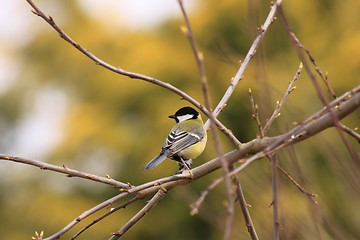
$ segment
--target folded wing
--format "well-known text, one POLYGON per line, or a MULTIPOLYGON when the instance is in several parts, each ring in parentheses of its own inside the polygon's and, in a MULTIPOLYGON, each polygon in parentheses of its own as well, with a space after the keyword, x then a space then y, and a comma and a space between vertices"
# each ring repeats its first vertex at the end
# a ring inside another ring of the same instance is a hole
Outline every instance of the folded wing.
POLYGON ((173 130, 175 131, 170 132, 163 146, 163 148, 164 148, 169 150, 168 155, 168 157, 170 157, 185 149, 194 144, 198 143, 204 136, 204 134, 200 132, 195 132, 191 133, 183 131, 173 130))

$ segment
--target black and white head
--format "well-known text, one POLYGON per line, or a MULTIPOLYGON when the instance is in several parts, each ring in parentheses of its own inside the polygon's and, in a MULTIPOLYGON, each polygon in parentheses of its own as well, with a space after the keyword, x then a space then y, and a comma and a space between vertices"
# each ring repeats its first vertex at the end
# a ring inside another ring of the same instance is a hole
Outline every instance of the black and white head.
POLYGON ((171 118, 175 119, 176 123, 178 123, 186 120, 193 119, 197 119, 199 115, 199 114, 196 110, 191 107, 184 107, 180 109, 173 115, 170 115, 169 118, 171 118))

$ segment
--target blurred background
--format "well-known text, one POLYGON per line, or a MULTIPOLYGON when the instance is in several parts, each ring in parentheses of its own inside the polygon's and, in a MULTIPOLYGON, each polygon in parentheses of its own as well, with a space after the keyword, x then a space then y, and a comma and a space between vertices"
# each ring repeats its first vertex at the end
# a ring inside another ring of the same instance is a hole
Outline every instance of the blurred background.
MULTIPOLYGON (((59 37, 57 33, 41 19, 33 14, 25 0, 13 0, 1 5, 0 14, 0 152, 68 167, 102 176, 109 175, 113 178, 136 185, 176 173, 177 165, 168 160, 152 171, 143 171, 142 167, 157 154, 167 133, 174 123, 166 117, 181 107, 189 104, 170 92, 154 85, 115 74, 96 65, 59 37)), ((62 29, 76 41, 94 54, 110 64, 168 82, 203 102, 198 72, 189 44, 179 27, 184 23, 176 0, 103 1, 87 0, 67 1, 43 0, 35 2, 45 13, 51 15, 62 29)), ((279 198, 281 234, 283 239, 360 239, 360 190, 359 167, 351 158, 335 130, 330 129, 310 139, 281 151, 279 155, 280 164, 306 189, 318 195, 318 205, 314 204, 282 175, 280 175, 279 198)), ((10 162, 0 161, 0 236, 4 239, 30 239, 34 232, 44 230, 46 236, 55 233, 87 209, 119 193, 116 189, 100 184, 10 162)), ((359 84, 360 64, 360 1, 305 0, 301 1, 284 1, 283 9, 300 41, 310 50, 339 96, 359 84)), ((220 100, 256 35, 256 30, 264 21, 270 9, 269 1, 224 0, 184 1, 195 36, 204 55, 213 107, 220 100)), ((256 138, 257 128, 253 120, 248 95, 248 88, 252 88, 255 99, 259 106, 262 124, 270 116, 276 103, 282 96, 300 64, 281 21, 277 20, 272 25, 228 105, 219 118, 243 143, 256 138)), ((214 179, 222 174, 218 171, 188 186, 175 189, 149 214, 124 235, 124 239, 222 239, 226 194, 223 185, 211 192, 197 215, 191 217, 189 206, 214 179)), ((239 175, 255 226, 260 239, 270 239, 272 235, 271 180, 271 167, 267 159, 253 163, 239 175)), ((268 135, 278 135, 292 128, 294 122, 304 120, 322 107, 308 77, 304 71, 296 83, 297 88, 288 98, 281 111, 282 115, 274 123, 268 135)), ((114 214, 91 228, 77 239, 105 239, 126 222, 145 204, 144 200, 114 214)), ((237 205, 233 239, 249 239, 240 209, 237 205)), ((194 167, 216 156, 211 140, 204 153, 194 161, 194 167)), ((359 110, 341 121, 351 128, 360 127, 359 110)), ((90 218, 62 238, 68 239, 94 218, 90 218)), ((222 145, 225 151, 233 149, 231 143, 221 135, 222 145)), ((359 144, 353 139, 349 140, 359 153, 359 144)))

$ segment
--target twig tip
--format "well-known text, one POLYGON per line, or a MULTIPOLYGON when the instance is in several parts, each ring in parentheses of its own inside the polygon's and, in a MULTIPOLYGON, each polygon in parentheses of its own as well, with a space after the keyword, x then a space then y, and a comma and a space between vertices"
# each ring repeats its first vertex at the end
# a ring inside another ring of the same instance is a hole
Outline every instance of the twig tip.
POLYGON ((32 237, 33 240, 39 240, 43 239, 44 231, 41 231, 40 234, 36 231, 35 232, 35 237, 32 237))
POLYGON ((193 216, 198 214, 198 212, 199 212, 197 208, 193 208, 190 212, 190 215, 193 216))
POLYGON ((39 13, 35 10, 31 10, 32 13, 38 16, 39 16, 39 13))

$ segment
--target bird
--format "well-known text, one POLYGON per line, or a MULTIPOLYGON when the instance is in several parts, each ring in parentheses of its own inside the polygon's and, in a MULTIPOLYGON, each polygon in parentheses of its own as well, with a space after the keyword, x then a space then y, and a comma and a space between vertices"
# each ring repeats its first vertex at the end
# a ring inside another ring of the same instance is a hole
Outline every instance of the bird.
POLYGON ((177 122, 172 128, 165 141, 162 146, 160 153, 154 158, 145 165, 144 169, 152 169, 155 167, 167 158, 179 162, 180 167, 179 172, 185 169, 190 170, 190 166, 193 159, 200 155, 203 151, 206 145, 207 139, 207 134, 203 127, 203 122, 201 116, 194 108, 190 107, 185 107, 181 108, 173 115, 167 116, 173 119, 177 122))

